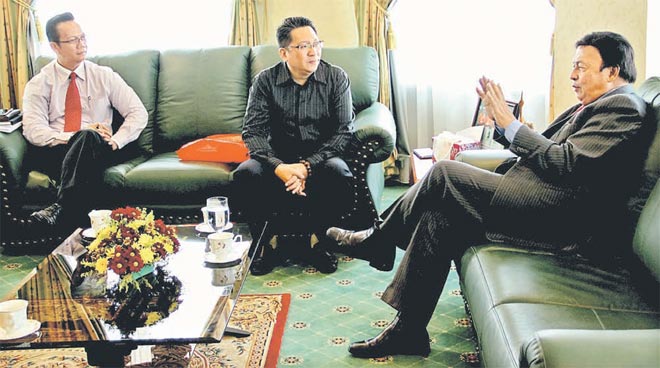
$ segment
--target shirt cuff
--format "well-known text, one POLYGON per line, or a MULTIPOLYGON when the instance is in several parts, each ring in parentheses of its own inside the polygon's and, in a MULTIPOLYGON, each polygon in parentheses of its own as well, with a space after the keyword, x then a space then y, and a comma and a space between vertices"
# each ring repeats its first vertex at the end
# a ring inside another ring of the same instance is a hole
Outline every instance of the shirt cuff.
POLYGON ((520 121, 516 119, 506 128, 505 129, 504 134, 506 139, 511 143, 512 143, 514 139, 516 134, 522 125, 520 121))
POLYGON ((283 163, 283 161, 278 158, 274 157, 270 157, 267 161, 270 166, 271 164, 271 166, 273 170, 279 165, 283 163))
POLYGON ((55 135, 55 140, 57 141, 64 142, 68 142, 75 132, 60 132, 55 135))

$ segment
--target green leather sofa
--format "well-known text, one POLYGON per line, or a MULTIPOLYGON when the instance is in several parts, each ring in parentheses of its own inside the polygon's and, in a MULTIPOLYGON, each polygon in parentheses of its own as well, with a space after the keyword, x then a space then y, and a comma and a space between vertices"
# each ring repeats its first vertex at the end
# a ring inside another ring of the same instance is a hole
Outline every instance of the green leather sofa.
MULTIPOLYGON (((126 148, 134 151, 133 158, 104 172, 104 188, 99 188, 99 195, 108 200, 108 206, 130 205, 148 208, 171 223, 187 223, 199 221, 200 209, 207 197, 214 195, 230 195, 229 186, 235 165, 203 162, 181 162, 174 151, 186 143, 212 134, 241 132, 242 125, 251 81, 257 72, 279 61, 276 47, 236 47, 211 49, 157 51, 145 50, 118 55, 93 57, 89 59, 99 64, 110 66, 125 79, 142 100, 149 114, 148 124, 136 142, 126 148)), ((377 102, 379 84, 378 59, 374 49, 366 47, 353 48, 323 49, 323 58, 329 62, 341 66, 349 75, 355 113, 356 132, 349 159, 356 178, 356 196, 373 198, 378 209, 384 184, 382 162, 393 152, 396 133, 393 117, 388 108, 377 102)), ((43 191, 39 186, 27 185, 30 181, 24 160, 27 143, 19 130, 9 134, 0 133, 0 235, 3 245, 23 241, 20 235, 12 236, 11 230, 22 224, 21 220, 33 210, 53 200, 52 196, 44 198, 43 191)), ((42 67, 51 60, 42 57, 37 62, 37 68, 42 67)), ((115 124, 120 124, 121 117, 116 116, 115 124)))
MULTIPOLYGON (((527 250, 503 244, 485 244, 469 248, 460 261, 459 270, 462 289, 478 340, 482 366, 489 367, 660 367, 660 183, 660 130, 658 128, 645 163, 644 184, 640 190, 639 201, 631 201, 630 205, 642 210, 633 241, 628 246, 631 255, 624 261, 604 264, 576 255, 561 255, 539 250, 527 250)), ((660 78, 654 77, 644 82, 637 93, 654 106, 656 124, 660 125, 660 78)), ((507 152, 465 151, 456 156, 458 160, 493 169, 497 156, 508 156, 507 152)), ((626 180, 613 175, 612 180, 626 180)))

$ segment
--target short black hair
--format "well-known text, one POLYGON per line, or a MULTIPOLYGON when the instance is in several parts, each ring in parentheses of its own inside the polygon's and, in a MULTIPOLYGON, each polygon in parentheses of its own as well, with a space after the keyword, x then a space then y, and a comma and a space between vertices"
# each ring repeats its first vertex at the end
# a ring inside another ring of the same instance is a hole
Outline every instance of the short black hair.
POLYGON ((302 27, 311 27, 316 34, 317 31, 313 24, 311 20, 305 17, 290 17, 286 18, 278 28, 276 34, 279 47, 283 48, 288 46, 291 42, 291 33, 294 29, 302 27))
POLYGON ((59 14, 49 19, 46 25, 46 34, 49 42, 59 42, 59 34, 57 28, 57 26, 61 23, 74 20, 73 14, 69 12, 64 12, 66 13, 59 14))
POLYGON ((575 47, 584 46, 591 46, 597 48, 603 61, 601 66, 601 70, 607 67, 619 67, 619 76, 623 79, 630 83, 635 82, 637 73, 634 61, 634 50, 626 38, 619 34, 612 32, 594 32, 586 35, 576 42, 575 47))

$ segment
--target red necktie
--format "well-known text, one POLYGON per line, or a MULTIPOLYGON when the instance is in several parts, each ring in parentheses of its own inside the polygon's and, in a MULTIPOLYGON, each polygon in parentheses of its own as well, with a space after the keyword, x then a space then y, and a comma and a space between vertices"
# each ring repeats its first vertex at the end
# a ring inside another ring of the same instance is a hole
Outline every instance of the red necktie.
POLYGON ((70 76, 70 82, 67 91, 65 102, 65 119, 64 132, 74 132, 80 130, 81 124, 81 114, 82 116, 80 97, 79 91, 76 82, 76 74, 72 72, 70 76))

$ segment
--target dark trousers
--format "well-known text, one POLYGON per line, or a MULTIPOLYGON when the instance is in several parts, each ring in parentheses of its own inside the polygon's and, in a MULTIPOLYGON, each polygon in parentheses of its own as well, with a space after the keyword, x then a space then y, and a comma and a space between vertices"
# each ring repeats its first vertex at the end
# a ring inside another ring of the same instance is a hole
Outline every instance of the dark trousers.
POLYGON ((382 299, 415 323, 426 326, 432 315, 443 288, 453 259, 460 257, 469 246, 485 239, 484 217, 502 175, 500 175, 454 161, 439 161, 422 180, 413 186, 383 214, 384 221, 380 226, 382 232, 378 235, 384 246, 389 247, 386 251, 394 251, 394 245, 407 250, 392 281, 383 294, 382 299))
MULTIPOLYGON (((234 172, 232 184, 232 197, 230 206, 241 213, 244 219, 249 222, 262 222, 267 220, 271 222, 288 222, 288 227, 314 233, 320 238, 324 236, 327 228, 337 223, 340 217, 348 212, 353 201, 352 174, 346 163, 342 159, 334 157, 314 167, 312 175, 307 179, 305 192, 307 197, 292 194, 287 192, 283 182, 277 177, 272 169, 255 160, 250 159, 242 163, 234 172), (302 212, 306 216, 296 216, 302 212)), ((280 229, 274 229, 275 234, 280 229)))
POLYGON ((63 216, 77 225, 88 224, 87 214, 90 210, 105 204, 105 196, 102 187, 102 175, 106 168, 122 160, 121 150, 113 151, 111 146, 97 133, 91 130, 81 130, 73 135, 66 145, 59 145, 52 147, 42 147, 30 146, 28 152, 29 158, 28 162, 32 163, 31 170, 35 170, 45 173, 52 178, 59 178, 57 201, 63 208, 63 216))

